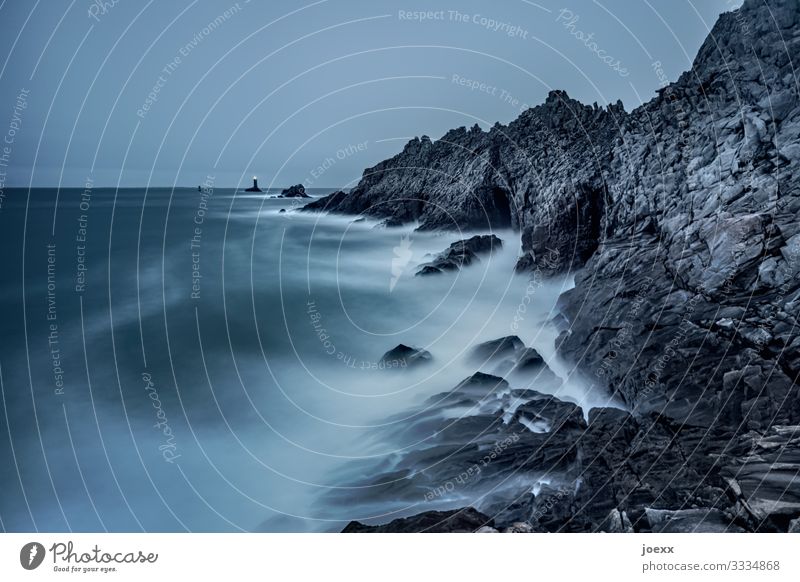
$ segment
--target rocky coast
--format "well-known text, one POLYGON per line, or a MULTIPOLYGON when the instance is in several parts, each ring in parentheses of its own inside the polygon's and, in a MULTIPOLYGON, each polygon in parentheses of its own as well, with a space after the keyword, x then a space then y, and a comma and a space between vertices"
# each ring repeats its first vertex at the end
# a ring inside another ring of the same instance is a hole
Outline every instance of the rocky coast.
MULTIPOLYGON (((430 475, 405 469, 409 487, 418 497, 477 465, 480 470, 467 480, 503 483, 502 495, 476 498, 475 505, 428 512, 379 525, 350 524, 345 531, 662 531, 795 531, 800 529, 800 332, 800 105, 795 65, 800 64, 800 9, 797 0, 746 0, 740 9, 720 16, 690 68, 673 83, 664 83, 654 98, 630 112, 619 102, 605 106, 582 104, 559 90, 506 126, 455 128, 436 141, 424 136, 411 140, 399 154, 368 169, 352 192, 337 192, 305 208, 417 224, 419 229, 485 232, 513 228, 522 234, 518 273, 575 274, 575 286, 558 301, 563 330, 557 341, 558 354, 625 406, 581 410, 574 404, 534 391, 517 392, 513 375, 516 362, 491 374, 478 372, 432 408, 469 404, 485 407, 480 415, 436 431, 437 416, 423 417, 437 436, 427 455, 448 455, 447 468, 430 475), (487 469, 480 467, 483 452, 515 435, 517 439, 500 450, 487 469), (516 406, 498 404, 514 397, 516 406)), ((464 253, 435 259, 426 269, 436 274, 465 264, 464 253)), ((507 340, 514 354, 525 349, 507 340)))

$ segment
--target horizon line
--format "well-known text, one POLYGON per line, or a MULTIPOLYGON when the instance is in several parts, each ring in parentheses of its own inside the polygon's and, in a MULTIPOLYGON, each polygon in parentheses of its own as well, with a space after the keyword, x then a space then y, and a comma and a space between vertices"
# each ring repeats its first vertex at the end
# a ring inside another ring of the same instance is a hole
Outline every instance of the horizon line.
MULTIPOLYGON (((202 189, 202 184, 193 186, 167 186, 157 185, 125 186, 118 186, 92 185, 91 189, 157 189, 190 189, 196 191, 199 185, 202 189)), ((4 186, 0 191, 11 190, 55 189, 74 189, 83 190, 87 189, 85 184, 76 186, 70 185, 65 185, 59 186, 55 185, 13 186, 4 186)), ((325 190, 340 191, 347 189, 346 187, 308 186, 304 186, 305 189, 321 189, 325 190)), ((261 189, 265 190, 287 189, 298 184, 294 184, 289 186, 262 186, 261 189)), ((241 186, 214 186, 213 190, 222 189, 236 189, 250 187, 246 184, 241 186)))

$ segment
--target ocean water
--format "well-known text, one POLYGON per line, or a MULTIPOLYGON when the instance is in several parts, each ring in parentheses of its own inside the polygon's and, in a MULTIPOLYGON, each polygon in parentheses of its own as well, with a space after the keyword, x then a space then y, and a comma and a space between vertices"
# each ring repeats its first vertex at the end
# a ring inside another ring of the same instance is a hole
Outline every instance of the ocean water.
MULTIPOLYGON (((450 390, 477 369, 465 355, 476 343, 514 334, 541 353, 563 382, 555 389, 530 378, 530 385, 591 408, 609 400, 554 355, 557 296, 572 285, 569 277, 549 281, 513 274, 520 243, 517 232, 498 232, 504 249, 459 272, 432 277, 414 277, 418 265, 468 233, 418 233, 409 227, 383 229, 374 220, 296 212, 296 201, 221 189, 206 194, 193 189, 88 189, 7 190, 0 213, 3 261, 0 295, 0 375, 2 379, 0 520, 7 531, 338 531, 352 518, 374 522, 429 509, 416 501, 398 503, 389 493, 362 496, 354 476, 425 448, 430 434, 395 429, 413 423, 427 397, 450 390), (382 354, 400 343, 427 348, 435 360, 425 367, 385 369, 379 362, 382 354)), ((437 508, 463 504, 464 499, 441 499, 437 508)))

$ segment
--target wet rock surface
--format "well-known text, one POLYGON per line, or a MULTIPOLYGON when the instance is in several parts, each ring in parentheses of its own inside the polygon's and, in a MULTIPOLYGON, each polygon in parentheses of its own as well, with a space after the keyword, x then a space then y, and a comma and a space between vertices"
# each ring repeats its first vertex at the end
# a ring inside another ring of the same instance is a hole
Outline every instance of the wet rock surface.
POLYGON ((521 339, 517 336, 508 336, 501 338, 481 343, 473 348, 471 354, 473 360, 480 362, 485 362, 508 357, 512 357, 519 351, 525 348, 521 339))
POLYGON ((480 261, 479 255, 485 255, 502 248, 502 241, 496 235, 476 235, 468 239, 458 241, 450 245, 450 247, 438 255, 430 262, 420 265, 420 269, 415 275, 422 276, 452 271, 456 271, 480 261))

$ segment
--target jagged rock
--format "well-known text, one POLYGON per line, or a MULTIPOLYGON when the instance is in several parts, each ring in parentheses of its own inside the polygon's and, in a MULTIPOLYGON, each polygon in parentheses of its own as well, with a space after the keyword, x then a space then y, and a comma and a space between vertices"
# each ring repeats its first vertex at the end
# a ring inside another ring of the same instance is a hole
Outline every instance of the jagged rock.
POLYGON ((606 211, 603 228, 606 238, 560 303, 561 312, 571 321, 570 333, 563 333, 558 346, 563 357, 579 362, 582 370, 612 388, 638 413, 653 411, 699 427, 744 425, 763 432, 773 424, 799 423, 796 350, 786 349, 798 339, 798 310, 785 309, 800 298, 800 257, 795 250, 800 206, 800 164, 789 152, 784 162, 776 165, 777 148, 796 143, 800 116, 797 93, 785 72, 798 57, 798 47, 784 49, 782 21, 797 30, 797 2, 776 0, 765 3, 748 0, 737 11, 721 15, 695 60, 692 69, 624 119, 624 142, 612 154, 607 175, 609 189, 622 193, 606 211), (648 217, 657 220, 656 229, 646 232, 639 228, 648 217), (778 95, 779 111, 773 114, 769 102, 778 95))
POLYGON ((380 362, 387 368, 408 368, 428 363, 432 361, 432 355, 426 350, 419 348, 410 347, 400 343, 399 345, 388 351, 381 357, 380 362))
POLYGON ((534 348, 524 348, 516 360, 514 369, 520 371, 528 371, 540 369, 545 365, 544 360, 540 354, 534 348))
POLYGON ((481 343, 471 349, 470 355, 471 361, 484 367, 488 367, 490 372, 498 376, 509 377, 514 376, 518 378, 522 377, 533 378, 536 386, 541 387, 545 384, 550 385, 552 389, 556 389, 560 382, 559 378, 548 367, 541 356, 535 349, 526 347, 518 336, 508 336, 481 343))
POLYGON ((279 196, 281 198, 311 198, 305 191, 305 187, 301 184, 297 184, 283 190, 279 196))
POLYGON ((512 421, 519 423, 535 433, 549 433, 555 430, 573 430, 578 434, 586 429, 582 411, 578 406, 572 403, 562 401, 555 397, 547 395, 543 395, 518 407, 515 412, 512 421))
POLYGON ((411 517, 397 519, 387 524, 375 526, 365 525, 356 521, 351 522, 343 529, 341 533, 457 533, 476 532, 485 527, 493 527, 493 520, 470 507, 451 511, 429 511, 411 517))
POLYGON ((435 257, 431 262, 421 265, 416 275, 422 275, 439 274, 446 271, 456 271, 475 262, 479 261, 478 255, 490 253, 502 247, 502 241, 494 235, 475 235, 469 239, 461 240, 451 244, 449 248, 435 257))
POLYGON ((739 502, 754 527, 762 530, 785 531, 790 521, 800 515, 800 481, 797 477, 800 472, 800 426, 773 426, 766 434, 749 433, 740 437, 734 451, 740 454, 730 456, 720 472, 730 487, 732 496, 739 502))
POLYGON ((455 391, 461 394, 467 394, 474 393, 485 394, 487 390, 503 390, 507 389, 509 385, 507 381, 500 377, 480 372, 476 372, 475 374, 463 380, 456 386, 455 391))

